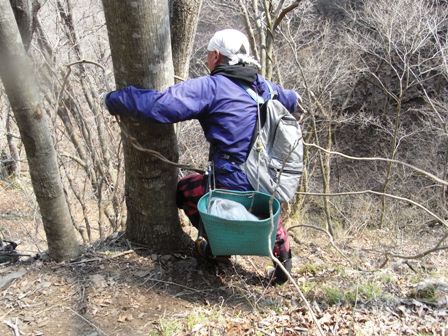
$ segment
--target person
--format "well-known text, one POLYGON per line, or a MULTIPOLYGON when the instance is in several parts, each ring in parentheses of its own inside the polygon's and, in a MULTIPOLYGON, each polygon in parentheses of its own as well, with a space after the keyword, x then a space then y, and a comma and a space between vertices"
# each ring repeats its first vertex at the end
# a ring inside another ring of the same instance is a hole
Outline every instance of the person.
MULTIPOLYGON (((208 43, 207 66, 211 74, 179 83, 161 92, 149 89, 143 89, 131 86, 106 94, 104 101, 110 113, 164 123, 174 123, 196 118, 200 123, 206 139, 210 144, 210 159, 214 168, 214 180, 217 187, 232 190, 247 191, 254 190, 240 166, 244 162, 248 154, 257 119, 257 104, 246 91, 244 87, 250 87, 267 101, 271 93, 269 86, 277 93, 277 99, 292 113, 298 109, 298 95, 295 91, 287 90, 276 84, 269 82, 257 73, 259 65, 255 59, 250 56, 250 47, 246 35, 235 29, 225 29, 215 33, 208 43)), ((207 178, 202 174, 195 173, 182 178, 178 183, 176 200, 179 208, 183 209, 193 225, 202 233, 203 229, 197 206, 198 201, 207 191, 207 178)), ((289 272, 292 265, 288 234, 280 221, 278 227, 273 254, 283 263, 289 272)), ((205 257, 213 257, 204 232, 197 241, 198 253, 205 257)), ((278 266, 274 273, 276 283, 284 283, 288 278, 278 266)))

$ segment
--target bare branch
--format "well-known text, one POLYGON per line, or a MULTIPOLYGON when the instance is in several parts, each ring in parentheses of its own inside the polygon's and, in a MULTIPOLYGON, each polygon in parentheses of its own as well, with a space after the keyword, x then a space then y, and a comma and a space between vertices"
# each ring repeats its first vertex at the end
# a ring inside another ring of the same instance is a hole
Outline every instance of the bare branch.
POLYGON ((364 251, 368 252, 372 252, 385 255, 385 259, 384 261, 379 268, 381 268, 385 266, 390 259, 391 257, 396 258, 403 259, 407 260, 420 259, 432 253, 443 250, 448 250, 448 246, 445 245, 441 246, 444 241, 448 238, 448 233, 446 233, 438 242, 434 247, 423 252, 419 253, 415 255, 409 256, 382 251, 371 249, 361 249, 364 251))
POLYGON ((302 0, 299 0, 282 10, 278 16, 277 15, 273 26, 273 31, 275 31, 275 30, 281 22, 286 15, 293 10, 298 7, 298 6, 301 1, 302 0))
POLYGON ((431 253, 443 250, 448 250, 448 246, 444 245, 445 246, 440 246, 447 238, 448 237, 448 233, 446 233, 439 241, 436 245, 435 247, 418 254, 411 256, 406 256, 387 252, 386 254, 387 256, 410 260, 413 259, 419 259, 431 253))
POLYGON ((258 52, 256 40, 255 36, 255 32, 251 24, 249 14, 247 8, 244 4, 242 0, 239 0, 240 7, 243 13, 244 18, 247 32, 250 39, 250 43, 252 47, 256 60, 260 60, 259 52, 258 52))
POLYGON ((330 196, 345 196, 350 195, 369 194, 373 194, 383 196, 407 202, 412 204, 418 207, 439 221, 448 228, 448 221, 443 219, 421 204, 410 199, 394 195, 375 191, 371 190, 364 190, 360 191, 347 192, 337 193, 322 193, 300 192, 296 193, 301 195, 316 196, 321 196, 325 197, 330 196))
POLYGON ((59 155, 62 157, 66 157, 70 159, 71 159, 76 162, 82 167, 85 169, 87 169, 87 165, 85 161, 80 158, 70 154, 70 153, 65 152, 61 152, 59 155))
POLYGON ((399 164, 414 170, 421 174, 426 176, 430 178, 443 185, 448 186, 448 181, 442 179, 428 172, 414 166, 410 164, 397 160, 378 157, 355 157, 351 156, 338 152, 334 151, 330 151, 315 144, 307 143, 303 142, 305 146, 312 147, 316 148, 329 154, 337 155, 348 159, 362 161, 382 161, 386 162, 399 164))

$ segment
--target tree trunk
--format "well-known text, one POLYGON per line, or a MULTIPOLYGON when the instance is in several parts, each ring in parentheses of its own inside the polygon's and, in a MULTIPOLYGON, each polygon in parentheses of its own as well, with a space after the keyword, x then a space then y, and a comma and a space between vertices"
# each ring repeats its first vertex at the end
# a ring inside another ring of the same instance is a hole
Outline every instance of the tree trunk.
POLYGON ((272 12, 272 2, 269 0, 264 0, 263 3, 264 7, 264 11, 266 23, 265 34, 265 51, 264 49, 265 55, 265 70, 264 75, 267 80, 272 80, 273 55, 273 48, 274 38, 272 12))
MULTIPOLYGON (((170 27, 168 1, 145 0, 125 1, 103 0, 106 20, 111 48, 116 84, 119 89, 129 84, 161 90, 174 83, 174 75, 171 48, 170 27)), ((183 250, 183 232, 180 227, 175 199, 178 172, 177 168, 165 164, 148 154, 136 150, 126 135, 122 132, 126 175, 126 202, 128 211, 126 232, 129 239, 148 245, 159 251, 183 250)), ((178 149, 173 125, 168 125, 122 118, 122 123, 127 133, 134 137, 142 146, 158 151, 172 161, 178 161, 178 149)))
POLYGON ((202 0, 170 0, 171 35, 171 44, 173 52, 173 62, 175 74, 183 78, 188 78, 189 63, 193 48, 193 44, 202 3, 202 0))
POLYGON ((57 163, 56 154, 48 126, 46 113, 42 111, 37 85, 24 48, 9 0, 0 0, 0 74, 18 125, 21 137, 25 147, 33 186, 39 206, 47 238, 50 256, 58 261, 78 256, 79 248, 63 190, 57 163))
POLYGON ((32 39, 34 27, 34 19, 37 12, 40 8, 40 4, 39 1, 33 0, 10 0, 11 7, 12 7, 17 24, 21 35, 23 44, 26 50, 28 50, 32 39))
POLYGON ((20 175, 20 156, 17 147, 14 142, 13 140, 11 122, 12 124, 11 117, 11 112, 12 111, 8 110, 6 118, 6 137, 8 145, 11 160, 12 160, 10 167, 9 165, 10 172, 9 170, 10 175, 14 176, 15 177, 19 177, 20 175))

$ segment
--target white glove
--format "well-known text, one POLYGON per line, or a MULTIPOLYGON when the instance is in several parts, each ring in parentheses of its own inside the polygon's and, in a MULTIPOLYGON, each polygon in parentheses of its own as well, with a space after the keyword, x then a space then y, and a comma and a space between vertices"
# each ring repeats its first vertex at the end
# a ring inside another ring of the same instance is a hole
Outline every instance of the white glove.
POLYGON ((300 94, 296 92, 295 91, 296 94, 298 103, 302 104, 302 98, 300 94))
POLYGON ((299 93, 295 92, 297 97, 296 102, 294 113, 295 114, 303 114, 305 112, 302 105, 303 101, 302 98, 299 93))

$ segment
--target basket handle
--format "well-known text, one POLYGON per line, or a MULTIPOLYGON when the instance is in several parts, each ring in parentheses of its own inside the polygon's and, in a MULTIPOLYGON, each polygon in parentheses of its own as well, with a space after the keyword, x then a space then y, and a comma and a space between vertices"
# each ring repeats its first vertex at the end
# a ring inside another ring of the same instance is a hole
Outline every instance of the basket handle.
POLYGON ((212 161, 210 161, 206 170, 205 174, 207 179, 206 180, 206 186, 205 188, 207 193, 207 188, 209 193, 209 194, 207 206, 207 212, 210 212, 210 208, 212 195, 213 191, 216 187, 214 172, 214 166, 212 161))

